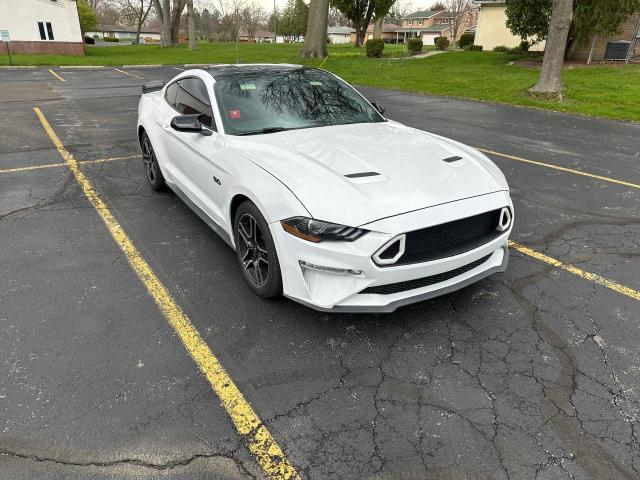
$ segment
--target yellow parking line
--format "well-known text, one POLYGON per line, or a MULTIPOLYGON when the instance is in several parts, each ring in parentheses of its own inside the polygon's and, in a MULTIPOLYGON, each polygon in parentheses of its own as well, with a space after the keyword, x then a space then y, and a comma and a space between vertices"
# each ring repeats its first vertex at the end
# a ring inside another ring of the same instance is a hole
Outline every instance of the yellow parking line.
POLYGON ((621 294, 636 300, 640 300, 640 292, 609 279, 590 272, 585 271, 573 265, 562 262, 537 251, 531 249, 514 241, 509 241, 509 246, 523 254, 548 264, 566 271, 586 280, 593 282, 621 294))
POLYGON ((49 72, 58 79, 63 82, 66 82, 66 80, 61 77, 61 76, 56 73, 51 69, 49 69, 49 72))
POLYGON ((144 80, 144 77, 139 76, 131 73, 117 68, 115 68, 113 69, 119 72, 136 78, 144 80))
POLYGON ((599 180, 635 188, 640 189, 640 184, 625 181, 616 179, 610 177, 593 174, 574 169, 564 167, 548 163, 531 160, 520 157, 497 152, 487 149, 476 147, 476 149, 484 153, 498 156, 509 159, 540 166, 574 174, 592 178, 599 180))
MULTIPOLYGON (((52 164, 47 164, 37 165, 25 167, 21 167, 6 169, 0 169, 0 174, 9 173, 13 173, 36 170, 42 169, 60 167, 64 167, 68 165, 65 163, 56 163, 52 164)), ((93 164, 102 163, 121 160, 126 160, 131 159, 138 158, 142 155, 136 154, 137 155, 132 155, 120 157, 114 157, 91 160, 78 161, 78 164, 93 164)))
POLYGON ((31 166, 6 169, 0 169, 0 174, 21 172, 42 169, 58 167, 63 167, 67 165, 64 163, 56 163, 52 164, 47 164, 31 166))
POLYGON ((79 168, 77 160, 73 156, 64 146, 40 109, 36 107, 34 110, 46 132, 69 168, 89 201, 100 216, 114 240, 126 256, 131 266, 167 320, 176 332, 193 359, 207 379, 231 418, 239 434, 246 440, 249 449, 270 479, 286 480, 299 479, 299 475, 285 456, 282 450, 203 339, 182 310, 142 256, 108 208, 90 181, 79 168))

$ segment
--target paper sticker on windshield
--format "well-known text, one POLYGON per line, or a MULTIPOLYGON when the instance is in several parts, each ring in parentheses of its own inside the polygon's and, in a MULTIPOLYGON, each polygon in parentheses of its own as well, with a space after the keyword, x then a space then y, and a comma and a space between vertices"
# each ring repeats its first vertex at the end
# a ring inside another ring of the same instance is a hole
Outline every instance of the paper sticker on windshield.
POLYGON ((245 91, 246 90, 255 90, 256 88, 255 84, 250 83, 246 83, 244 84, 240 84, 240 86, 241 90, 245 91))
POLYGON ((309 83, 312 85, 317 86, 321 86, 323 85, 322 82, 318 81, 310 81, 309 83))
POLYGON ((241 117, 241 111, 238 109, 234 109, 236 110, 230 110, 228 111, 228 115, 230 119, 240 119, 241 117))

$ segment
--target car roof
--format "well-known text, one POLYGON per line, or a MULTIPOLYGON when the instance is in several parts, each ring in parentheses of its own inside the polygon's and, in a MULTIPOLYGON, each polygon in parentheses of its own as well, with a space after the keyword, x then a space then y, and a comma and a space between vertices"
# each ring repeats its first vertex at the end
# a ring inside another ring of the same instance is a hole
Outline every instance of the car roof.
POLYGON ((308 68, 301 65, 291 64, 223 64, 221 65, 217 65, 207 68, 206 71, 216 80, 247 75, 258 75, 262 73, 267 73, 271 74, 276 73, 285 73, 308 68))

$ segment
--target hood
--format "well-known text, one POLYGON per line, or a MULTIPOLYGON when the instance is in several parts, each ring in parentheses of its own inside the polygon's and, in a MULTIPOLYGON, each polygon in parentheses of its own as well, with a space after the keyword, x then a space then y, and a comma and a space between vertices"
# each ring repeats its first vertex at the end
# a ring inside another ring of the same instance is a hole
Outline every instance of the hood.
POLYGON ((239 137, 229 136, 225 145, 259 165, 286 185, 298 198, 314 218, 352 226, 360 226, 376 220, 445 203, 508 189, 504 176, 492 162, 476 150, 448 139, 390 121, 382 123, 354 124, 287 131, 262 135, 239 137))

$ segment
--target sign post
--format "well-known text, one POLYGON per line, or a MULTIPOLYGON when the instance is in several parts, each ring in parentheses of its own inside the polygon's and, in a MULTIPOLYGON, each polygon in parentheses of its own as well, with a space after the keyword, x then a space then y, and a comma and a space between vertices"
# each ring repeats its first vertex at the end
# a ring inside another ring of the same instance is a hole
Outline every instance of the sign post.
POLYGON ((4 42, 4 46, 5 46, 9 55, 9 65, 13 65, 13 63, 11 60, 11 50, 9 47, 9 42, 11 42, 11 38, 9 36, 9 30, 0 30, 0 41, 4 42))
POLYGON ((8 53, 9 59, 9 63, 12 67, 12 61, 9 43, 10 43, 10 38, 9 31, 7 30, 0 30, 0 41, 4 42, 6 48, 8 53))

